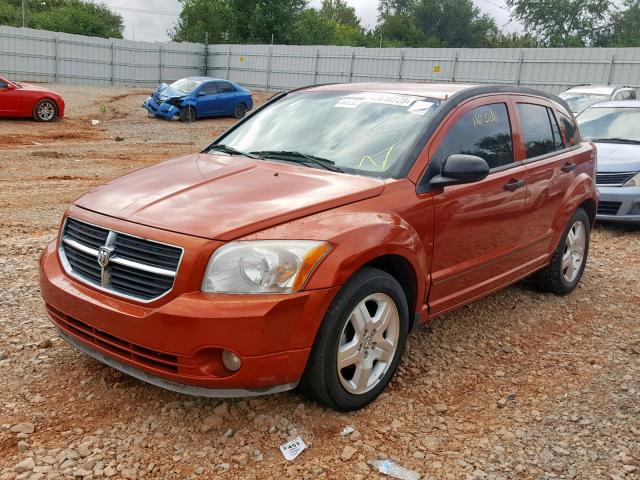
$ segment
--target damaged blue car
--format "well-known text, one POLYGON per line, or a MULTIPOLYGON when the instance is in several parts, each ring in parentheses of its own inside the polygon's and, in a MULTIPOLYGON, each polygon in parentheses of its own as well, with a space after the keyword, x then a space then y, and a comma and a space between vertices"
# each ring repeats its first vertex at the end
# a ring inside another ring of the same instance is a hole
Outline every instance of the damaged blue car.
POLYGON ((253 108, 253 100, 250 92, 239 85, 231 81, 206 77, 189 77, 178 80, 170 85, 162 83, 144 103, 143 106, 151 115, 171 120, 177 118, 185 122, 191 122, 201 118, 221 116, 233 116, 237 118, 243 118, 247 112, 253 108))

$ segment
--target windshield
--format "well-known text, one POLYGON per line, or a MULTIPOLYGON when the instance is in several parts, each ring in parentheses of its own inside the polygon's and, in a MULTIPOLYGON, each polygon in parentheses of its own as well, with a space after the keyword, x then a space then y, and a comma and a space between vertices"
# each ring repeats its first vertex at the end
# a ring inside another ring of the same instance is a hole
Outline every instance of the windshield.
POLYGON ((196 89, 202 82, 194 80, 188 78, 177 80, 177 81, 170 85, 171 87, 180 91, 184 93, 189 93, 196 89))
POLYGON ((577 118, 582 134, 587 138, 593 140, 603 140, 610 139, 622 141, 631 141, 636 142, 640 141, 640 108, 625 108, 617 107, 604 108, 594 107, 586 110, 580 114, 577 118))
POLYGON ((584 93, 564 92, 558 95, 565 100, 573 113, 578 113, 590 106, 597 103, 610 100, 610 96, 608 95, 584 93))
POLYGON ((287 96, 254 115, 220 141, 224 144, 244 152, 294 152, 330 161, 341 171, 380 177, 391 177, 400 169, 418 136, 439 105, 439 100, 406 95, 362 92, 298 92, 287 96))

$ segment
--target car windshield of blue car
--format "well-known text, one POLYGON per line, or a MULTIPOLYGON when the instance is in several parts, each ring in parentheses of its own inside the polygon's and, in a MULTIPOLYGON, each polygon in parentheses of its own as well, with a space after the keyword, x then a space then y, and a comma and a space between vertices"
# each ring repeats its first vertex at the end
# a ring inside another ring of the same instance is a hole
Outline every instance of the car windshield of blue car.
POLYGON ((594 106, 584 111, 577 117, 582 135, 591 140, 599 142, 624 143, 640 143, 640 108, 618 107, 598 107, 594 106))
POLYGON ((594 104, 605 101, 610 100, 610 95, 565 92, 559 95, 562 98, 567 102, 572 112, 577 113, 594 104))
POLYGON ((323 160, 343 172, 380 177, 392 177, 408 159, 416 140, 440 105, 440 100, 410 95, 375 92, 324 91, 320 92, 298 92, 290 94, 253 115, 226 136, 220 142, 241 151, 249 152, 277 161, 297 161, 316 168, 322 168, 307 159, 303 155, 323 160))
POLYGON ((202 82, 188 78, 184 78, 176 81, 171 86, 171 87, 184 93, 190 93, 203 83, 202 82))

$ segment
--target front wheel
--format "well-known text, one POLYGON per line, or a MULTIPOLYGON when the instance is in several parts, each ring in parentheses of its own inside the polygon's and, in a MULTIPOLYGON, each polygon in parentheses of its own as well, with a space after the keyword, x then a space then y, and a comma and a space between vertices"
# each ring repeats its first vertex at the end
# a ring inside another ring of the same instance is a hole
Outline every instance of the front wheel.
POLYGON ((350 411, 362 408, 379 396, 385 388, 396 371, 405 347, 409 323, 408 305, 405 293, 395 278, 383 271, 367 267, 357 272, 345 285, 333 301, 327 312, 319 330, 300 384, 300 390, 315 401, 337 410, 350 411))
POLYGON ((33 113, 33 117, 36 121, 45 122, 50 122, 54 120, 57 116, 57 107, 56 103, 51 100, 41 100, 35 105, 33 113))
POLYGON ((192 107, 184 107, 180 112, 180 119, 182 122, 191 123, 195 121, 196 119, 196 112, 194 108, 192 107))
POLYGON ((543 289, 559 295, 565 295, 573 291, 579 283, 585 268, 588 254, 590 235, 590 219, 584 210, 580 208, 573 215, 569 221, 548 266, 534 275, 534 281, 543 289))

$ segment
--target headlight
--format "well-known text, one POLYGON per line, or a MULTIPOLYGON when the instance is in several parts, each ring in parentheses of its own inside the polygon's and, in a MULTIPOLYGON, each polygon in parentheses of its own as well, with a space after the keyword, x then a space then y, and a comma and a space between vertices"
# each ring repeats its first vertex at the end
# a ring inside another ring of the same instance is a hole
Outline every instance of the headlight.
POLYGON ((232 242, 218 249, 211 258, 207 267, 202 286, 202 291, 214 293, 290 293, 300 291, 315 268, 330 250, 330 244, 321 241, 299 240, 267 240, 263 241, 244 241, 232 242))
POLYGON ((640 187, 640 172, 639 172, 622 185, 625 187, 640 187))

